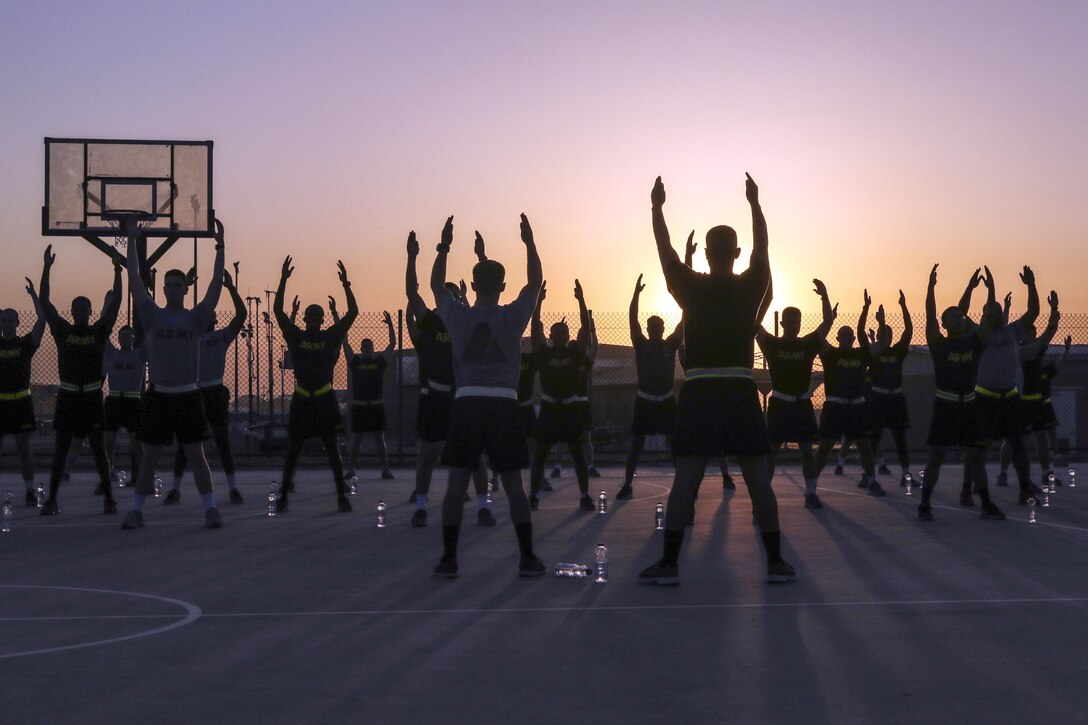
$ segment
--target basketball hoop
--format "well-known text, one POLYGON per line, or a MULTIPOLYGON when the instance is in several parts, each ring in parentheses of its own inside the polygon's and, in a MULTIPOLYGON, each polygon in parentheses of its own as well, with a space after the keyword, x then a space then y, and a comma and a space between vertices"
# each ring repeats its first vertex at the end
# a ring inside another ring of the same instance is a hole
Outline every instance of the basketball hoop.
MULTIPOLYGON (((127 229, 142 229, 155 219, 155 215, 142 210, 126 209, 110 209, 102 212, 101 217, 111 228, 117 229, 123 232, 127 229)), ((129 235, 123 234, 114 237, 113 246, 119 249, 127 249, 129 235)))

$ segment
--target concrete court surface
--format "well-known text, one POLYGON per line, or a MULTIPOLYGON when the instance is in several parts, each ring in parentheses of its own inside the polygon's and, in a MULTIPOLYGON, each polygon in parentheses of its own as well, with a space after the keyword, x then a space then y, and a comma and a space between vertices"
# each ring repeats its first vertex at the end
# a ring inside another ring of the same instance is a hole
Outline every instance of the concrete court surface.
MULTIPOLYGON (((1088 466, 1078 488, 1062 487, 1032 526, 1015 500, 1016 486, 994 490, 1008 521, 984 521, 957 503, 961 468, 949 465, 934 499, 936 522, 922 523, 893 477, 882 477, 890 496, 877 500, 856 487, 857 467, 822 479, 823 511, 804 510, 797 466, 776 474, 786 557, 799 571, 796 583, 764 584, 764 563, 745 490, 724 493, 718 475, 707 475, 681 561, 680 587, 640 586, 635 576, 660 555, 661 534, 653 531, 653 504, 666 498, 671 470, 644 468, 635 483, 636 500, 612 503, 607 515, 577 512, 576 487, 568 469, 534 516, 537 553, 548 563, 589 560, 598 539, 609 547, 610 581, 516 577, 516 544, 502 494, 496 498, 496 529, 475 526, 475 503, 466 504, 458 580, 430 576, 441 552, 440 501, 446 474, 437 473, 429 527, 410 528, 412 471, 399 469, 393 482, 364 475, 352 514, 338 514, 327 472, 301 471, 289 515, 266 517, 267 471, 239 474, 246 504, 232 507, 219 492, 225 528, 205 531, 197 493, 187 478, 177 507, 148 502, 144 530, 119 531, 121 516, 103 517, 91 473, 81 473, 61 490, 60 516, 44 518, 22 504, 20 483, 9 471, 0 482, 18 495, 14 531, 0 535, 0 678, 2 723, 357 722, 361 723, 1072 722, 1088 719, 1083 656, 1088 639, 1088 466), (375 528, 374 506, 380 497, 390 504, 389 527, 375 528)), ((612 467, 590 485, 614 495, 623 471, 612 467)), ((132 493, 118 493, 123 516, 132 493)))

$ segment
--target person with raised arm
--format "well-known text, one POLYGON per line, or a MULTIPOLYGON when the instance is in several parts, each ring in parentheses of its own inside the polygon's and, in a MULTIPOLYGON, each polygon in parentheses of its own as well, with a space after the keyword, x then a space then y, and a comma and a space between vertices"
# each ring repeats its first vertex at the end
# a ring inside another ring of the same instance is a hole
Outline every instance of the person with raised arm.
POLYGON ((529 452, 520 423, 517 396, 521 338, 532 315, 543 282, 541 264, 528 218, 522 213, 520 229, 527 259, 527 282, 514 301, 503 305, 498 301, 506 287, 504 266, 495 260, 482 260, 473 267, 472 280, 475 301, 470 307, 449 291, 446 285, 447 259, 453 239, 453 216, 444 225, 430 279, 430 288, 436 303, 436 309, 450 335, 457 388, 450 416, 449 433, 441 460, 449 469, 449 480, 443 504, 442 530, 443 554, 433 573, 440 578, 457 577, 459 569, 457 554, 464 499, 473 470, 479 466, 481 456, 486 454, 497 472, 508 501, 519 549, 518 575, 525 577, 541 576, 546 572, 543 562, 534 554, 530 507, 523 488, 521 469, 527 467, 529 452))
POLYGON ((91 305, 89 298, 80 296, 73 299, 71 308, 72 322, 62 319, 50 300, 50 273, 55 257, 50 244, 45 251, 43 270, 39 287, 41 306, 57 348, 60 388, 57 394, 53 424, 55 441, 48 496, 41 511, 42 516, 59 514, 57 497, 68 454, 74 440, 88 439, 92 450, 99 479, 99 489, 104 495, 103 514, 116 514, 117 508, 112 493, 109 464, 103 440, 103 364, 105 347, 112 333, 119 310, 121 294, 121 266, 118 258, 114 258, 114 277, 112 291, 97 321, 90 325, 91 305))
POLYGON ((303 329, 292 323, 283 308, 287 281, 293 271, 292 258, 287 255, 281 269, 281 276, 273 302, 273 312, 294 363, 295 387, 289 407, 288 424, 289 441, 276 507, 278 512, 288 512, 288 497, 304 442, 311 437, 320 438, 327 454, 335 484, 338 510, 345 513, 353 511, 347 495, 342 460, 337 443, 337 433, 343 430, 342 416, 332 386, 334 369, 345 337, 359 311, 344 264, 337 260, 338 278, 343 288, 347 303, 346 314, 324 330, 324 308, 315 304, 307 306, 303 314, 303 329))
POLYGON ((766 425, 752 371, 758 316, 770 278, 767 226, 754 180, 746 174, 745 195, 752 209, 753 249, 748 270, 736 274, 732 267, 740 252, 736 232, 728 226, 716 226, 707 232, 705 253, 711 272, 702 275, 683 264, 672 245, 663 210, 667 194, 659 176, 651 193, 652 224, 660 263, 669 289, 684 315, 687 374, 677 404, 675 439, 676 472, 667 507, 662 558, 639 574, 640 583, 670 585, 679 584, 678 563, 685 530, 694 513, 694 495, 703 476, 708 458, 735 454, 748 489, 766 556, 766 580, 779 583, 795 579, 795 570, 782 556, 777 500, 771 485, 766 460, 769 449, 766 425))
MULTIPOLYGON (((382 479, 393 479, 393 475, 389 468, 387 446, 385 437, 386 419, 383 398, 383 381, 389 358, 396 346, 396 335, 390 314, 387 310, 382 316, 388 332, 388 343, 381 353, 376 354, 373 340, 365 337, 361 342, 358 354, 354 351, 346 335, 343 342, 343 349, 351 384, 351 401, 350 424, 352 434, 347 479, 356 477, 356 464, 364 433, 373 436, 382 479)), ((330 297, 329 301, 331 313, 335 321, 339 320, 334 298, 330 297)))
MULTIPOLYGON (((1034 439, 1036 454, 1039 460, 1042 481, 1046 481, 1049 476, 1054 476, 1055 483, 1060 485, 1060 478, 1055 476, 1051 464, 1051 450, 1048 437, 1048 430, 1057 424, 1049 400, 1049 391, 1045 387, 1044 358, 1057 331, 1061 315, 1058 308, 1058 295, 1053 289, 1047 299, 1050 310, 1047 324, 1041 335, 1037 334, 1035 324, 1028 327, 1020 345, 1020 353, 1022 364, 1023 385, 1021 389, 1026 433, 1034 439)), ((1006 447, 1002 446, 1003 454, 1006 447)))
POLYGON ((225 230, 218 218, 215 222, 215 254, 210 284, 202 300, 190 310, 184 306, 189 287, 186 274, 178 269, 168 270, 163 277, 164 307, 158 306, 149 294, 141 276, 136 237, 129 239, 127 260, 130 294, 148 346, 148 389, 144 398, 138 439, 143 443, 144 451, 136 476, 133 504, 122 525, 125 530, 144 527, 143 509, 147 498, 153 495, 155 470, 164 447, 177 442, 183 448, 193 468, 194 480, 205 509, 205 527, 220 528, 223 520, 216 505, 211 471, 204 454, 203 444, 211 435, 199 386, 201 336, 215 321, 215 313, 223 285, 224 269, 225 230))
MULTIPOLYGON (((125 325, 118 330, 116 346, 108 341, 104 354, 104 363, 109 390, 105 400, 103 425, 105 448, 110 464, 111 482, 120 482, 120 477, 117 472, 116 451, 117 440, 121 428, 126 429, 129 435, 131 480, 134 486, 142 453, 142 445, 137 438, 142 414, 142 400, 146 378, 147 360, 147 348, 143 340, 142 326, 139 333, 131 326, 125 325)), ((70 455, 67 470, 71 470, 72 459, 70 455)))
POLYGON ((32 359, 40 345, 46 325, 46 318, 38 295, 31 280, 25 277, 27 283, 26 290, 31 298, 36 315, 35 323, 30 331, 23 335, 18 334, 20 320, 18 311, 10 308, 0 310, 0 450, 5 435, 14 436, 20 464, 20 470, 26 491, 24 500, 28 506, 37 506, 34 463, 30 437, 37 428, 30 388, 32 359))
MULTIPOLYGON (((883 305, 879 306, 875 318, 877 322, 876 341, 869 346, 871 352, 869 405, 872 422, 871 448, 874 452, 880 450, 880 443, 885 427, 891 431, 901 470, 900 486, 905 487, 910 464, 905 432, 910 426, 906 397, 902 389, 903 364, 908 354, 913 332, 913 327, 904 292, 899 290, 899 303, 903 317, 903 331, 898 341, 892 344, 892 329, 887 325, 883 305)), ((887 469, 881 464, 882 472, 888 473, 887 469)))

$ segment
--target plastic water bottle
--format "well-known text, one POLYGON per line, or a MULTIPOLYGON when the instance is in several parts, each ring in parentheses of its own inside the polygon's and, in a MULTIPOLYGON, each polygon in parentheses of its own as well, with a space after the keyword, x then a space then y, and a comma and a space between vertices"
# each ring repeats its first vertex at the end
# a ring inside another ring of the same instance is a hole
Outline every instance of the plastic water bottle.
POLYGON ((608 504, 607 495, 605 491, 601 490, 598 497, 598 514, 607 514, 608 504))
POLYGON ((1047 480, 1049 491, 1049 493, 1056 493, 1056 480, 1053 472, 1049 472, 1048 475, 1047 480))
POLYGON ((924 469, 919 472, 919 484, 920 486, 924 487, 924 483, 925 471, 924 469))
POLYGON ((161 497, 162 493, 162 481, 160 477, 156 475, 154 478, 154 497, 161 497))
POLYGON ((382 528, 386 527, 386 517, 387 507, 383 499, 378 502, 376 513, 376 524, 378 528, 382 528))
POLYGON ((655 530, 664 530, 665 526, 665 511, 664 504, 660 502, 656 503, 655 520, 655 530))
POLYGON ((905 496, 912 496, 912 476, 909 472, 904 475, 905 481, 905 496))
POLYGON ((1042 507, 1046 508, 1050 507, 1049 495, 1049 491, 1046 489, 1044 489, 1042 499, 1042 507))
POLYGON ((0 524, 0 529, 6 533, 12 531, 14 512, 13 495, 10 490, 5 493, 2 514, 2 524, 0 524))
POLYGON ((358 490, 357 485, 358 480, 357 476, 353 476, 349 479, 347 488, 350 495, 356 495, 358 490))
POLYGON ((597 583, 606 583, 608 580, 608 573, 607 550, 603 543, 598 543, 595 550, 594 575, 594 581, 597 583))
POLYGON ((124 470, 117 470, 118 481, 119 487, 126 487, 128 480, 128 473, 124 470))
POLYGON ((35 488, 36 502, 37 508, 41 509, 44 505, 45 497, 45 493, 43 484, 41 482, 37 482, 35 488))
POLYGON ((561 577, 584 578, 588 577, 590 570, 588 566, 583 564, 567 563, 557 563, 554 567, 555 576, 561 577))
POLYGON ((274 518, 277 514, 278 485, 276 481, 272 481, 268 495, 268 510, 267 515, 274 518))
POLYGON ((1028 499, 1027 503, 1028 509, 1028 524, 1035 524, 1037 520, 1036 515, 1036 503, 1034 497, 1028 499))
POLYGON ((489 480, 487 484, 486 495, 486 503, 490 505, 494 502, 494 482, 489 480))
POLYGON ((1075 481, 1076 471, 1072 468, 1068 468, 1069 484, 1069 488, 1075 488, 1076 484, 1075 481))

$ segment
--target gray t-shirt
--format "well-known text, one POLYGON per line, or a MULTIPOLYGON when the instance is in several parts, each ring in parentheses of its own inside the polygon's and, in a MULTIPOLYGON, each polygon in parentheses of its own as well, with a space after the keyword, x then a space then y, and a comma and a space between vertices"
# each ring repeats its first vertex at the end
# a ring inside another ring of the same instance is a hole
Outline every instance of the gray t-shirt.
POLYGON ((146 348, 142 346, 128 350, 118 348, 111 343, 107 343, 103 356, 110 392, 140 393, 142 390, 146 369, 146 348))
POLYGON ((1019 321, 994 329, 987 341, 979 362, 976 384, 980 387, 999 392, 1007 390, 1013 387, 1022 388, 1023 380, 1019 340, 1022 336, 1025 325, 1019 321))
POLYGON ((195 386, 198 381, 201 337, 215 318, 214 312, 200 303, 192 309, 180 309, 160 308, 149 299, 138 311, 145 330, 145 345, 148 349, 149 380, 152 385, 168 387, 195 386))
POLYGON ((199 375, 200 384, 213 381, 222 381, 224 374, 226 363, 227 352, 237 336, 236 332, 228 327, 206 333, 201 338, 200 346, 199 375))
POLYGON ((535 308, 536 296, 529 287, 525 287, 514 301, 505 305, 465 306, 447 294, 439 300, 437 311, 450 336, 453 350, 454 375, 458 388, 473 386, 517 389, 520 372, 521 339, 535 308))

